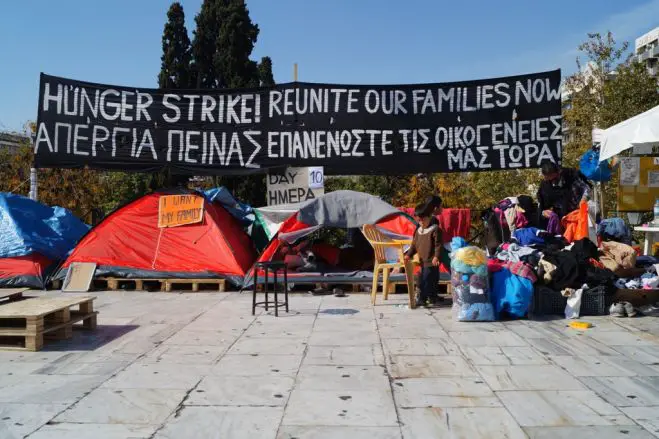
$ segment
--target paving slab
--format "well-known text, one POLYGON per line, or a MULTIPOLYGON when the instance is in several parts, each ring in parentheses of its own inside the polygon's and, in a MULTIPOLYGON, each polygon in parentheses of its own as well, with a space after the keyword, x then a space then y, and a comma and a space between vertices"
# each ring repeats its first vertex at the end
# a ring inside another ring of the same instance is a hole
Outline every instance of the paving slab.
POLYGON ((192 388, 200 381, 202 377, 210 373, 211 365, 185 365, 157 363, 134 363, 104 383, 102 387, 118 389, 179 389, 188 390, 192 388))
POLYGON ((477 365, 538 365, 549 364, 547 358, 531 347, 526 347, 506 346, 502 347, 494 346, 480 346, 476 347, 465 347, 461 348, 464 355, 472 364, 477 365))
POLYGON ((141 363, 156 363, 177 364, 186 365, 190 364, 195 365, 210 365, 216 362, 223 353, 229 348, 228 342, 225 346, 201 345, 197 344, 187 345, 161 345, 148 353, 145 357, 140 360, 141 363))
POLYGON ((348 390, 344 391, 330 390, 296 390, 292 392, 282 423, 285 426, 291 425, 302 426, 333 426, 366 426, 370 427, 383 426, 399 426, 392 396, 390 390, 348 390))
POLYGON ((307 346, 306 339, 294 338, 241 338, 229 349, 228 354, 271 355, 301 355, 307 346))
POLYGON ((584 386, 575 378, 557 366, 553 365, 535 365, 533 366, 476 366, 476 368, 485 381, 494 391, 509 390, 584 390, 584 386))
POLYGON ((625 356, 592 356, 584 355, 582 356, 550 356, 552 361, 574 376, 580 377, 593 376, 609 377, 636 376, 659 376, 659 370, 638 362, 634 358, 630 358, 625 356))
POLYGON ((389 385, 389 378, 384 367, 376 366, 323 366, 305 365, 300 368, 296 381, 296 389, 305 390, 353 390, 376 389, 386 389, 389 385))
POLYGON ((28 437, 31 439, 128 439, 145 439, 150 438, 157 429, 156 425, 105 424, 93 424, 87 423, 83 424, 73 423, 59 423, 51 425, 46 425, 28 437))
POLYGON ((376 344, 380 343, 380 339, 378 335, 377 331, 347 331, 336 328, 332 331, 313 331, 309 339, 309 346, 360 346, 376 344))
POLYGON ((324 365, 347 366, 351 365, 360 366, 374 366, 384 364, 384 357, 380 343, 362 346, 309 346, 303 361, 304 365, 324 365))
POLYGON ((448 333, 455 343, 462 347, 487 346, 495 346, 499 347, 504 346, 521 346, 525 347, 529 345, 524 339, 513 333, 508 331, 493 331, 489 332, 485 331, 475 332, 457 332, 453 331, 448 333))
POLYGON ((547 355, 619 355, 619 353, 611 347, 594 339, 587 337, 582 337, 564 338, 555 337, 551 338, 533 338, 527 339, 529 345, 532 346, 542 354, 547 355))
POLYGON ((442 356, 459 355, 461 354, 458 346, 447 338, 420 339, 406 338, 387 338, 382 341, 387 355, 421 355, 442 356))
POLYGON ((413 356, 409 355, 405 356, 390 356, 390 373, 393 378, 423 378, 443 376, 479 376, 476 371, 462 356, 413 356))
POLYGON ((19 375, 0 380, 0 402, 9 403, 31 403, 35 404, 50 403, 74 403, 87 393, 99 386, 105 381, 108 377, 96 375, 38 375, 34 374, 27 379, 19 375))
POLYGON ((185 401, 185 405, 216 406, 234 406, 269 407, 284 406, 294 385, 294 379, 289 377, 274 377, 266 374, 262 376, 250 376, 246 377, 236 376, 209 376, 203 379, 197 387, 193 390, 185 401))
POLYGON ((294 377, 297 375, 303 355, 224 355, 219 361, 211 370, 210 375, 227 376, 281 376, 294 377))
POLYGON ((277 439, 401 439, 401 432, 399 427, 356 427, 334 426, 314 426, 310 427, 294 426, 282 426, 277 436, 277 439))
POLYGON ((101 388, 93 391, 82 399, 72 407, 55 418, 55 422, 72 423, 115 424, 137 424, 158 425, 164 422, 182 401, 186 394, 185 390, 145 389, 109 389, 101 388))
POLYGON ((502 408, 480 408, 424 408, 402 409, 400 415, 402 424, 403 439, 410 439, 447 438, 464 439, 489 439, 496 438, 519 439, 526 439, 526 435, 506 410, 502 408))
POLYGON ((587 387, 595 392, 605 400, 616 407, 630 407, 659 406, 659 377, 584 377, 580 379, 587 387))
POLYGON ((22 438, 26 436, 39 428, 59 413, 67 408, 69 404, 50 404, 45 402, 42 404, 16 404, 0 403, 0 438, 7 439, 22 438))
POLYGON ((276 439, 278 426, 282 416, 283 408, 261 407, 202 407, 186 406, 161 429, 155 434, 154 439, 199 439, 220 438, 243 439, 276 439))
POLYGON ((630 418, 659 438, 659 405, 652 407, 625 407, 621 408, 621 411, 630 418))
POLYGON ((609 404, 591 391, 505 391, 496 393, 498 397, 520 425, 526 427, 590 426, 595 425, 634 425, 634 422, 613 406, 609 404))
POLYGON ((640 427, 636 426, 590 426, 588 427, 528 427, 524 429, 530 439, 612 439, 652 439, 656 437, 640 427))
POLYGON ((441 408, 454 407, 501 407, 500 401, 483 380, 477 377, 466 378, 462 377, 438 377, 436 378, 425 378, 399 379, 394 381, 393 386, 396 405, 400 408, 414 408, 437 407, 441 408))

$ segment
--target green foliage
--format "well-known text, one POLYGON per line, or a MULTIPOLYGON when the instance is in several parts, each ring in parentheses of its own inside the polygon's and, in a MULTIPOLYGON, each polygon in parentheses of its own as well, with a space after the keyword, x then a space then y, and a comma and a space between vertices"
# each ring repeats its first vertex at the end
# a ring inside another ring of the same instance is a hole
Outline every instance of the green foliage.
POLYGON ((254 48, 259 32, 258 26, 251 21, 247 7, 244 0, 229 0, 222 3, 218 10, 218 14, 221 18, 213 61, 215 70, 223 80, 227 88, 234 88, 255 87, 259 85, 259 71, 256 63, 249 58, 254 48))
POLYGON ((258 66, 258 71, 260 83, 261 86, 271 86, 275 85, 275 82, 272 70, 272 62, 271 58, 266 56, 262 58, 258 66))
MULTIPOLYGON (((629 43, 617 43, 610 31, 604 36, 598 33, 588 34, 588 40, 579 46, 579 50, 584 54, 587 62, 585 66, 577 59, 579 71, 566 79, 565 89, 570 93, 569 106, 564 112, 564 120, 570 142, 564 146, 564 165, 577 168, 579 159, 592 144, 592 129, 596 127, 605 129, 647 110, 659 104, 656 79, 649 76, 645 66, 630 56, 624 57, 629 43)), ((617 184, 618 178, 615 173, 611 183, 604 186, 605 213, 614 210, 617 197, 617 184)))
POLYGON ((191 87, 191 45, 187 30, 185 26, 185 18, 183 8, 180 3, 176 2, 171 5, 167 14, 168 20, 165 25, 162 40, 163 53, 161 59, 161 70, 158 79, 159 87, 165 89, 182 89, 191 87))
POLYGON ((226 88, 226 82, 224 82, 215 68, 214 59, 217 48, 216 43, 219 34, 222 21, 222 17, 220 13, 220 9, 222 5, 227 4, 229 0, 204 0, 200 11, 195 18, 196 27, 192 44, 193 64, 193 71, 196 78, 196 88, 215 89, 226 88))

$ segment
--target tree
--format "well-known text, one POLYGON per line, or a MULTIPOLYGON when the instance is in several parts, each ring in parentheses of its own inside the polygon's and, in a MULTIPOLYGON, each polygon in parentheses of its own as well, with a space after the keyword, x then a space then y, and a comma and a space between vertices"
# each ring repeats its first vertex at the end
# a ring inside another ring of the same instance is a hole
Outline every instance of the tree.
MULTIPOLYGON (((68 209, 84 221, 91 222, 93 210, 107 201, 108 188, 103 181, 103 174, 96 171, 84 169, 73 169, 51 168, 38 170, 38 198, 40 202, 53 206, 57 205, 68 209)), ((14 193, 27 196, 30 188, 30 171, 34 157, 31 145, 27 142, 14 153, 4 151, 0 152, 0 191, 14 193)))
POLYGON ((259 81, 261 86, 271 86, 275 85, 275 82, 272 70, 272 62, 271 58, 266 56, 262 58, 258 66, 259 81))
POLYGON ((216 49, 213 60, 215 70, 224 81, 227 88, 234 88, 255 87, 259 85, 259 71, 256 63, 249 58, 252 52, 259 33, 259 27, 251 21, 247 7, 244 0, 229 0, 223 4, 218 9, 221 19, 218 35, 216 41, 216 49))
POLYGON ((214 59, 217 48, 216 44, 222 23, 222 18, 221 7, 229 2, 229 0, 204 0, 200 11, 195 18, 196 27, 192 44, 192 53, 193 57, 192 66, 193 73, 196 78, 196 88, 213 89, 217 89, 226 88, 226 83, 215 69, 214 59))
MULTIPOLYGON (((647 110, 659 104, 656 79, 651 77, 643 64, 638 62, 631 54, 627 55, 628 43, 617 43, 610 31, 604 36, 598 33, 588 34, 588 40, 579 46, 579 50, 586 55, 586 64, 577 59, 578 72, 566 79, 565 88, 569 97, 567 108, 564 112, 565 127, 570 140, 564 147, 564 163, 569 166, 577 166, 578 159, 592 144, 592 131, 594 127, 605 129, 647 110)), ((604 190, 605 212, 614 209, 617 196, 617 184, 608 184, 604 190)), ((615 173, 612 181, 618 181, 615 173)))
POLYGON ((162 42, 163 53, 161 59, 161 69, 158 80, 160 88, 167 89, 183 89, 192 87, 190 71, 191 57, 191 45, 187 30, 185 26, 185 18, 183 8, 179 2, 176 2, 171 5, 167 14, 168 20, 164 27, 162 42))

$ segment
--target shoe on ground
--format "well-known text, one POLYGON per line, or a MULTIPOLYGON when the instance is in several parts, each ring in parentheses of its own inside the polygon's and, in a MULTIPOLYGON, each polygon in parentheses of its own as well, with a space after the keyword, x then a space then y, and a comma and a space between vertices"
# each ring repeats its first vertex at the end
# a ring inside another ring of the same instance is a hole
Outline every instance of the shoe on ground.
POLYGON ((625 309, 622 303, 613 303, 610 308, 609 311, 610 315, 614 317, 624 317, 625 315, 625 309))
POLYGON ((621 305, 625 308, 624 309, 627 316, 628 317, 635 317, 637 314, 637 312, 631 303, 627 302, 625 302, 621 305))

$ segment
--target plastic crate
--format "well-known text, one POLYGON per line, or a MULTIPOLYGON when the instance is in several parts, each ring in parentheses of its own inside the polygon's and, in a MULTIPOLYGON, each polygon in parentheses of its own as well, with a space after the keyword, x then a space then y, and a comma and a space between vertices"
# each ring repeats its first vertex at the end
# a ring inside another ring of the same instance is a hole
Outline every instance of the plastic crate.
MULTIPOLYGON (((533 315, 564 315, 567 302, 567 298, 561 295, 561 293, 544 286, 539 286, 534 290, 533 307, 533 315)), ((608 315, 613 298, 608 288, 604 286, 599 286, 594 288, 584 291, 581 302, 580 315, 586 316, 608 315)))
POLYGON ((533 306, 533 315, 543 316, 544 315, 564 315, 565 307, 568 299, 564 297, 559 292, 544 286, 538 286, 534 289, 533 306))
POLYGON ((580 315, 590 316, 609 315, 609 308, 612 302, 613 296, 610 291, 606 286, 600 286, 584 291, 581 303, 580 315))

